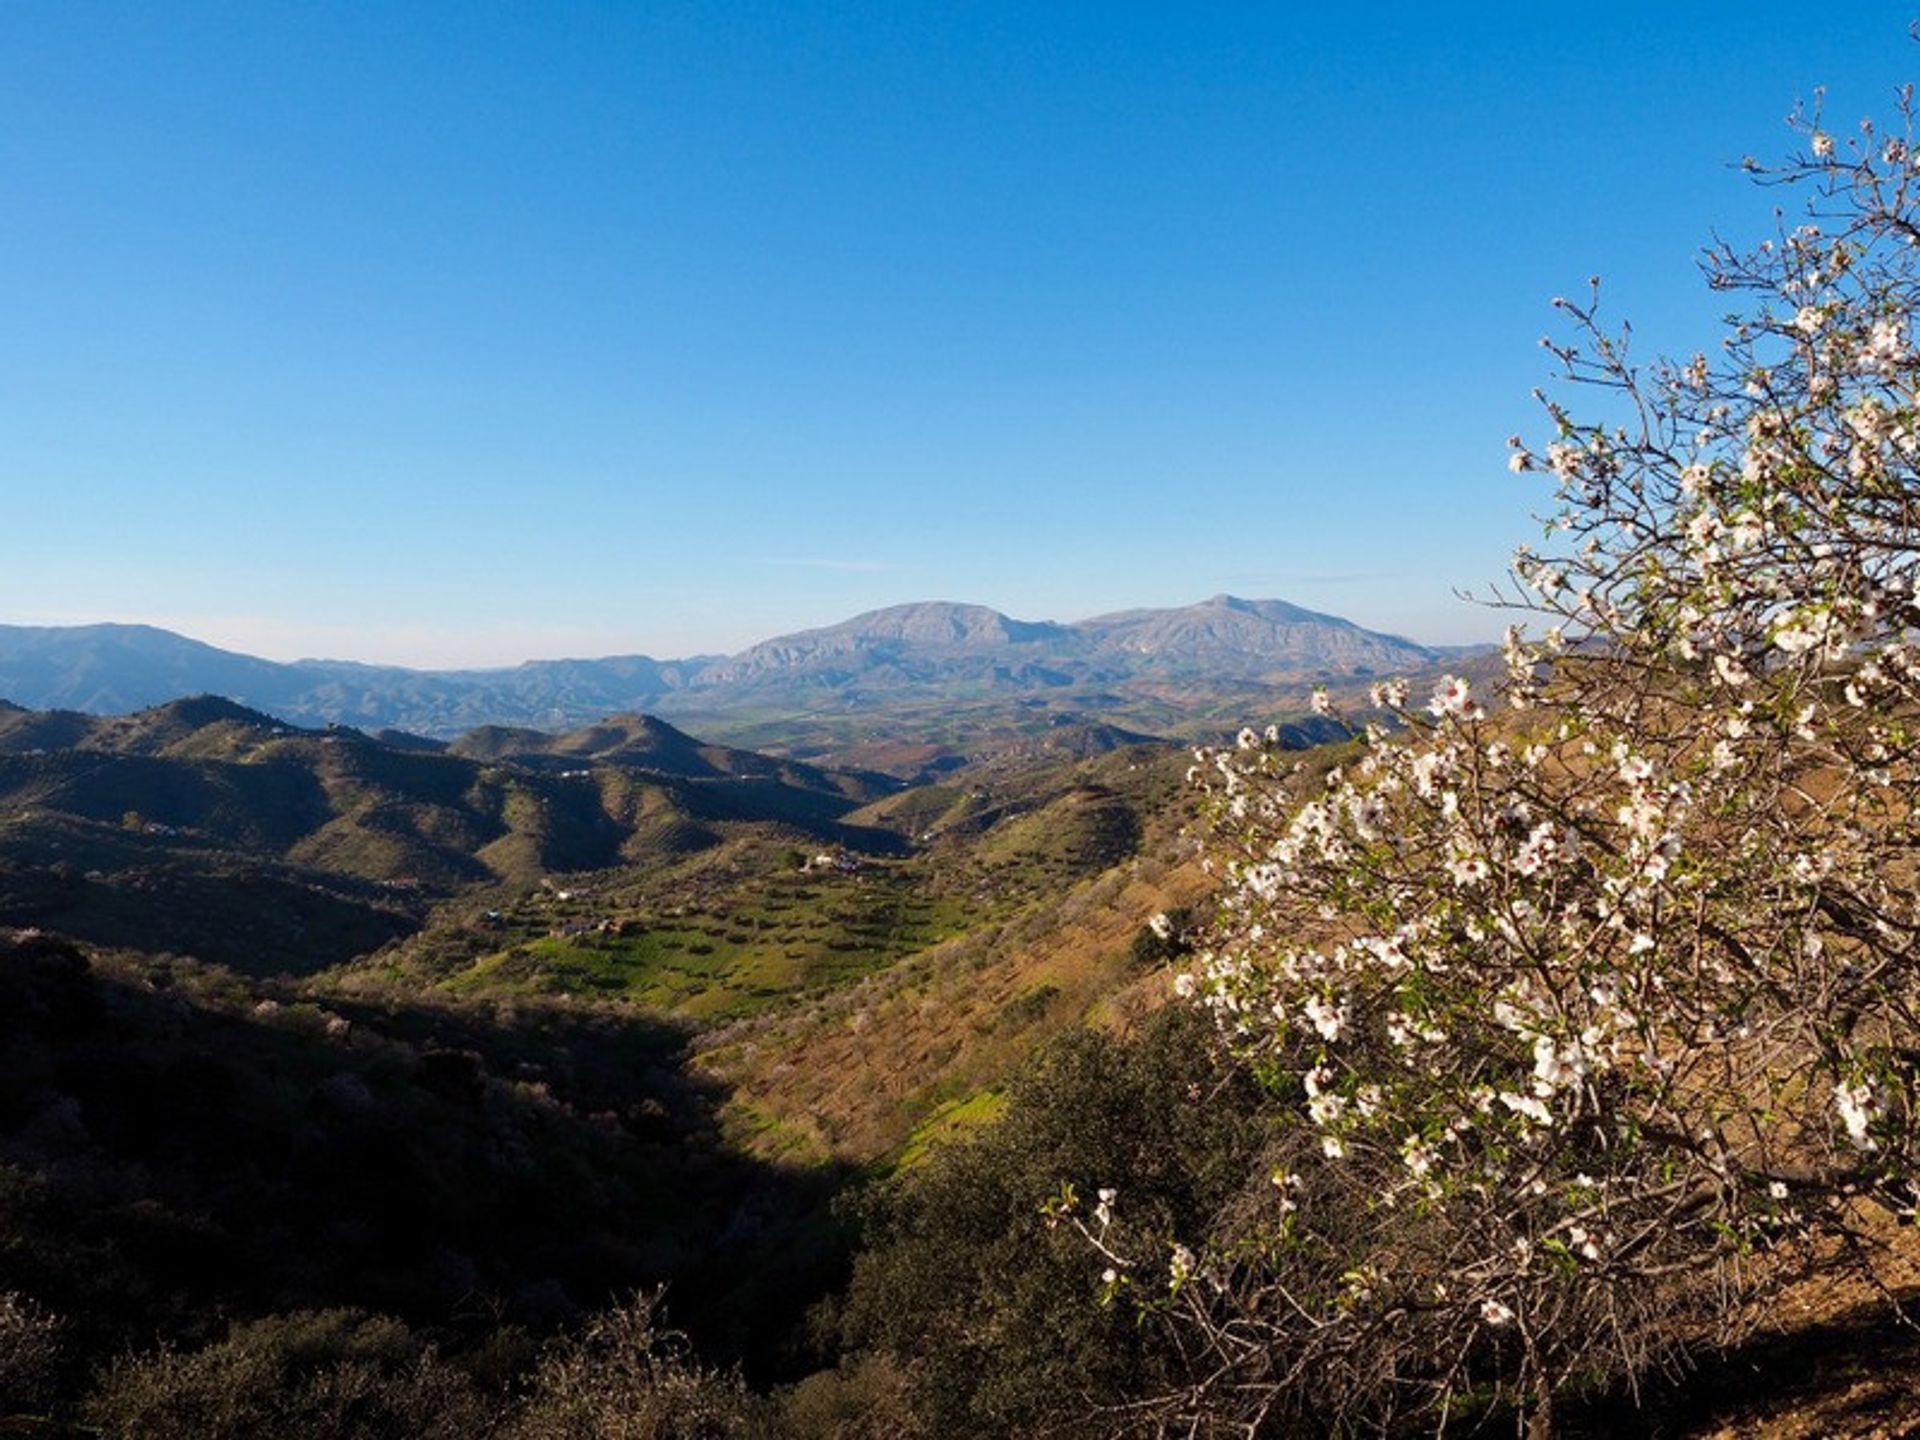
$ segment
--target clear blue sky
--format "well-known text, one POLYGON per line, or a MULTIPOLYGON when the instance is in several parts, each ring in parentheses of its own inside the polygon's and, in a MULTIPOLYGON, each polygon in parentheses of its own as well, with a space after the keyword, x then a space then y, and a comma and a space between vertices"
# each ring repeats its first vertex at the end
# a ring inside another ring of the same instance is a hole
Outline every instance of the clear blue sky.
POLYGON ((1647 340, 1690 349, 1715 333, 1692 257, 1711 231, 1757 236, 1773 203, 1727 168, 1743 154, 1779 155, 1793 99, 1824 83, 1837 120, 1879 113, 1920 64, 1903 5, 1013 4, 130 3, 7 0, 0 33, 0 621, 149 620, 253 652, 437 664, 511 662, 531 655, 713 651, 897 601, 946 597, 1055 620, 1229 592, 1285 598, 1432 641, 1482 638, 1499 627, 1449 594, 1497 578, 1537 496, 1503 467, 1506 434, 1533 428, 1549 300, 1596 271, 1647 340))

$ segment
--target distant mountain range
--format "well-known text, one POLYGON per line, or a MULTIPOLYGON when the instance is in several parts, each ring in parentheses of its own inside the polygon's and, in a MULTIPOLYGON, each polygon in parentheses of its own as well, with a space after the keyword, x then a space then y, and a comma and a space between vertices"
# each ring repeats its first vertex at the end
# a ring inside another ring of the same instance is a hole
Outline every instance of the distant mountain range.
POLYGON ((891 606, 834 625, 766 640, 730 657, 659 660, 644 656, 534 661, 504 669, 432 671, 315 660, 279 663, 230 652, 151 626, 110 624, 69 627, 0 626, 0 697, 33 709, 123 714, 184 696, 214 694, 298 724, 341 724, 445 738, 488 725, 564 730, 616 713, 643 710, 686 715, 853 711, 904 703, 1092 699, 1110 709, 1118 697, 1166 697, 1190 686, 1251 692, 1425 669, 1449 653, 1277 600, 1249 600, 1223 595, 1183 608, 1118 612, 1071 624, 1019 621, 983 606, 936 602, 891 606))

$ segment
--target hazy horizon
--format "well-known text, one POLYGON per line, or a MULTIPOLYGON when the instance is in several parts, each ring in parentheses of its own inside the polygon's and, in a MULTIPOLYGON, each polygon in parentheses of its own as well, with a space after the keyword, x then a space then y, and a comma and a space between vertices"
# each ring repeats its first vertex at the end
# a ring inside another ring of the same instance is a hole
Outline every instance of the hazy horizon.
MULTIPOLYGON (((421 662, 406 657, 424 646, 448 644, 450 637, 421 634, 418 627, 394 626, 384 634, 395 648, 389 653, 299 647, 300 636, 350 643, 373 635, 377 647, 381 632, 322 626, 264 630, 242 619, 222 623, 218 617, 189 617, 181 623, 141 617, 82 614, 63 618, 0 618, 0 625, 75 627, 104 624, 149 625, 225 650, 275 662, 320 661, 356 663, 431 671, 506 669, 532 661, 587 660, 636 655, 663 661, 736 654, 758 643, 801 631, 825 628, 857 617, 851 614, 755 634, 735 645, 703 649, 624 644, 584 645, 528 651, 510 658, 421 662), (253 643, 248 636, 258 634, 270 644, 253 643)), ((1453 641, 1368 623, 1363 619, 1282 595, 1235 595, 1243 600, 1281 600, 1358 624, 1364 629, 1438 647, 1491 643, 1498 632, 1453 641)), ((1018 621, 1072 623, 1127 609, 1186 608, 1225 592, 1216 591, 1167 606, 1123 605, 1083 614, 1063 615, 1020 614, 981 601, 929 596, 896 604, 933 603, 984 604, 1018 621)), ((526 634, 524 627, 499 626, 480 639, 498 646, 511 646, 513 636, 526 634)))

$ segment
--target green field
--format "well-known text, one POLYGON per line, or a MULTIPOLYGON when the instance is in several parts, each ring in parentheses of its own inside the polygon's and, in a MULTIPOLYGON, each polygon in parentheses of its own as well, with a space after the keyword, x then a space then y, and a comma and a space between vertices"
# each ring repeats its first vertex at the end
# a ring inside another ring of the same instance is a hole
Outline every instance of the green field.
POLYGON ((701 899, 707 877, 698 869, 652 883, 626 884, 590 893, 538 891, 500 913, 490 947, 440 982, 452 992, 529 992, 610 996, 700 1019, 721 1020, 746 1016, 785 996, 822 993, 845 985, 978 924, 979 910, 951 896, 928 893, 925 863, 867 861, 858 872, 801 873, 791 870, 735 876, 724 898, 701 899))

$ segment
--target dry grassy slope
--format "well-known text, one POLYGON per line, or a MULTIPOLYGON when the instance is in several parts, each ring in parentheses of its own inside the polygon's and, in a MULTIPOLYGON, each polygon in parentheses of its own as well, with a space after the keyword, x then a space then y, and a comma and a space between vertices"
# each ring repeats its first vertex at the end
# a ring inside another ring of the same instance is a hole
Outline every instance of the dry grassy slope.
POLYGON ((1128 860, 1003 924, 947 941, 826 999, 740 1023, 712 1036, 702 1048, 699 1066, 733 1088, 727 1118, 740 1143, 768 1159, 876 1163, 897 1155, 946 1113, 983 1119, 992 1108, 964 1104, 997 1086, 1044 1041, 1079 1023, 1125 1025, 1165 999, 1167 972, 1144 972, 1128 958, 1132 940, 1155 912, 1201 901, 1210 885, 1188 843, 1164 836, 1155 853, 1128 860))
MULTIPOLYGON (((1023 795, 1020 772, 991 778, 985 791, 967 785, 972 773, 937 789, 928 810, 950 806, 933 827, 998 888, 1034 867, 1017 859, 997 869, 998 857, 1049 837, 1069 843, 1080 823, 1104 814, 1101 792, 1126 799, 1141 826, 1124 858, 1035 892, 1016 913, 908 958, 842 992, 744 1020, 707 1038, 697 1063, 734 1089, 728 1116, 739 1142, 765 1156, 883 1165, 995 1112, 987 1097, 1041 1044, 1072 1027, 1088 1023, 1125 1027, 1168 999, 1169 971, 1143 970, 1130 957, 1132 942, 1155 913, 1181 906, 1203 907, 1213 882, 1203 869, 1198 839, 1199 797, 1180 780, 1190 758, 1184 751, 1132 749, 1086 761, 1066 771, 1044 769, 1045 791, 1023 795)), ((1299 754, 1299 785, 1315 788, 1350 747, 1326 746, 1299 754)), ((884 803, 911 810, 917 791, 884 803)), ((1098 824, 1082 833, 1104 838, 1098 824)))

